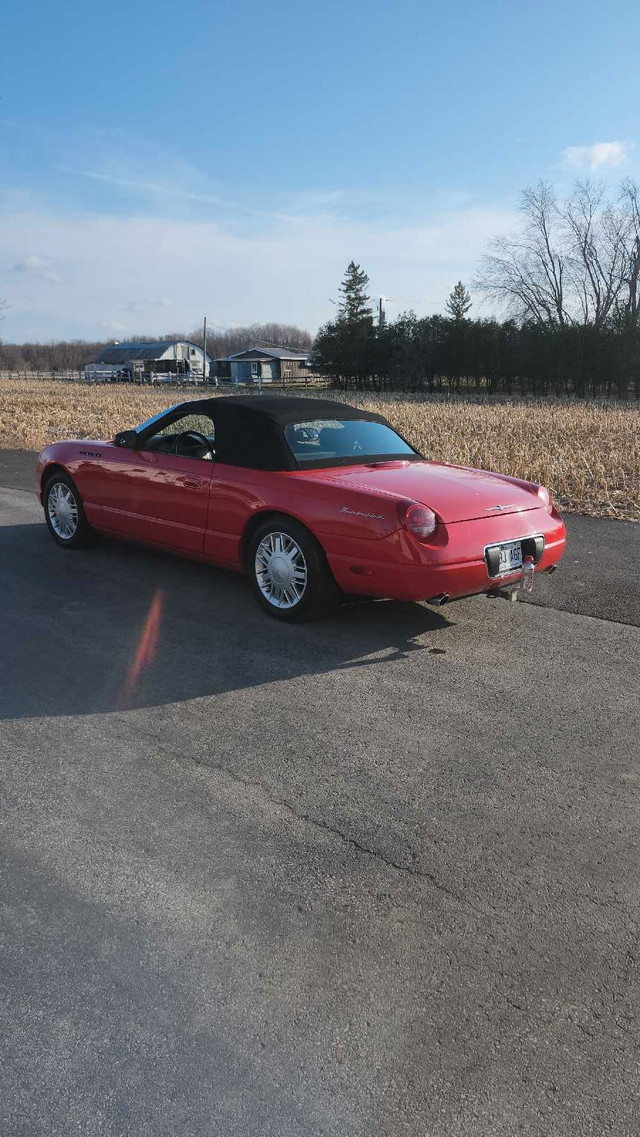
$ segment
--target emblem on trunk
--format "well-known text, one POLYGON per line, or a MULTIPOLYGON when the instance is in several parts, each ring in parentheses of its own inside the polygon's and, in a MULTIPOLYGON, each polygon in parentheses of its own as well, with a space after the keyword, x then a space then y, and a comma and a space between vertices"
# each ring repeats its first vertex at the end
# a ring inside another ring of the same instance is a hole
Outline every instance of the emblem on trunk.
POLYGON ((494 510, 503 511, 508 509, 512 509, 516 508, 515 504, 513 503, 508 505, 498 504, 489 507, 485 507, 485 511, 490 511, 494 510))
POLYGON ((371 519, 383 519, 385 515, 359 511, 351 509, 346 506, 342 506, 339 512, 343 514, 347 514, 353 516, 371 519))

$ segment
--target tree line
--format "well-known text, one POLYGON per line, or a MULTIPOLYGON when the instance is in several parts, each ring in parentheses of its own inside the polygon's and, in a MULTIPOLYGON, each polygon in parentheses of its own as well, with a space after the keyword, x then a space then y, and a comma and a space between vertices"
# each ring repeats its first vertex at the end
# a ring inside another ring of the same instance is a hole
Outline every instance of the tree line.
POLYGON ((348 328, 339 320, 324 326, 316 340, 311 357, 312 366, 344 389, 442 392, 449 393, 473 390, 490 394, 549 396, 640 398, 640 332, 637 326, 619 328, 611 324, 597 329, 593 325, 547 326, 532 321, 456 318, 437 315, 421 318, 410 312, 380 326, 363 320, 357 327, 348 328))
MULTIPOLYGON (((321 328, 314 342, 311 357, 314 369, 344 388, 452 391, 471 388, 490 393, 511 394, 640 397, 640 187, 627 179, 611 194, 604 183, 580 182, 561 200, 546 182, 522 192, 520 226, 516 232, 493 239, 483 258, 473 288, 504 312, 504 318, 471 318, 472 297, 463 283, 458 281, 445 305, 446 315, 419 317, 411 310, 388 322, 381 310, 375 318, 365 271, 352 260, 342 281, 337 316, 321 328)), ((53 343, 0 344, 0 370, 64 371, 83 368, 108 343, 79 341, 53 343)), ((255 343, 307 351, 312 343, 309 333, 293 325, 272 323, 209 331, 206 348, 213 357, 224 357, 255 343)), ((201 329, 165 337, 202 343, 201 329)), ((159 337, 139 336, 131 339, 151 341, 159 337)))
POLYGON ((588 396, 640 397, 640 189, 627 180, 611 198, 604 184, 578 183, 562 202, 545 182, 523 192, 519 232, 494 239, 486 252, 474 287, 506 312, 506 319, 468 317, 473 300, 462 282, 458 282, 445 305, 447 314, 419 318, 411 311, 390 322, 375 316, 368 292, 369 278, 359 264, 349 263, 341 287, 337 318, 322 326, 311 357, 315 368, 344 388, 452 391, 471 388, 489 393, 588 396))
MULTIPOLYGON (((88 341, 78 340, 43 343, 6 343, 0 340, 0 371, 12 371, 59 372, 81 370, 107 347, 113 346, 114 340, 88 341)), ((287 347, 293 350, 308 351, 312 344, 312 337, 308 332, 293 325, 273 323, 255 324, 207 332, 207 351, 213 358, 224 357, 256 344, 287 347)), ((188 340, 201 346, 203 338, 202 327, 189 333, 181 332, 168 333, 164 336, 132 335, 130 339, 137 342, 154 342, 160 339, 188 340)))

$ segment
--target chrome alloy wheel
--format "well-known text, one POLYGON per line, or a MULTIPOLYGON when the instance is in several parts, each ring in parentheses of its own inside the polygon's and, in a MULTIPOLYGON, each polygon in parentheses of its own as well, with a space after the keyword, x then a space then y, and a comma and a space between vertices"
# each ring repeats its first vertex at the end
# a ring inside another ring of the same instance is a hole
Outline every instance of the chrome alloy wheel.
POLYGON ((270 532, 262 540, 256 549, 255 560, 255 574, 258 585, 265 599, 274 607, 281 609, 291 609, 300 602, 306 592, 308 576, 306 561, 301 548, 289 534, 282 532, 270 532))
POLYGON ((47 509, 49 520, 54 531, 58 537, 64 540, 70 540, 76 533, 78 526, 78 505, 75 497, 69 486, 63 482, 56 482, 51 487, 47 496, 47 509))

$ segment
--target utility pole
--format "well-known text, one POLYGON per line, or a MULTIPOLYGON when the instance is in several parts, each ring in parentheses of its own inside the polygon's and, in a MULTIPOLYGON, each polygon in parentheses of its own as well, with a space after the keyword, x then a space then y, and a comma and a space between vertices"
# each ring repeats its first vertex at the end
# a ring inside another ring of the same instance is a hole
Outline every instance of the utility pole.
POLYGON ((203 322, 203 382, 206 382, 208 377, 207 370, 207 319, 204 315, 203 322))

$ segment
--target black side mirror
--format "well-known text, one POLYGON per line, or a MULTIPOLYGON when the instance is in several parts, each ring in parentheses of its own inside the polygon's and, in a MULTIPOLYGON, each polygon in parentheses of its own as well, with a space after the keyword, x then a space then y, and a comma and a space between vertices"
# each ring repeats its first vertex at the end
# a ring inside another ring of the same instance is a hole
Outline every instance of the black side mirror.
POLYGON ((117 446, 133 449, 137 449, 139 441, 137 433, 135 430, 125 430, 117 433, 114 439, 114 444, 117 446))

